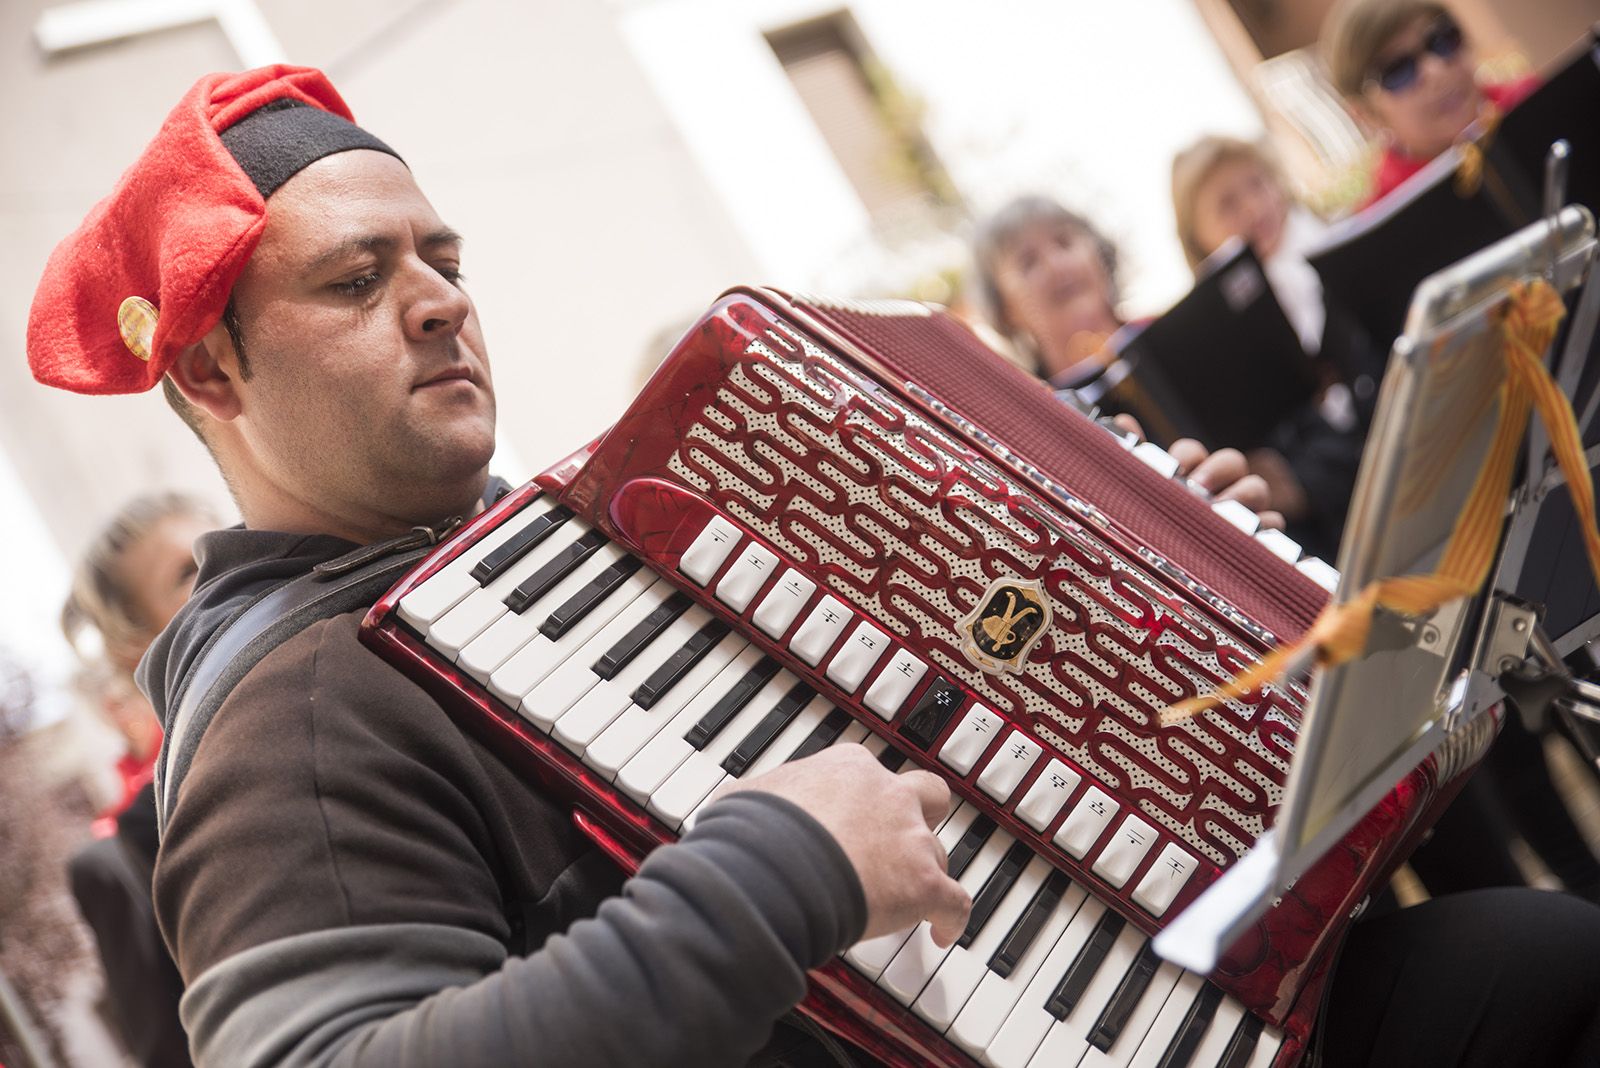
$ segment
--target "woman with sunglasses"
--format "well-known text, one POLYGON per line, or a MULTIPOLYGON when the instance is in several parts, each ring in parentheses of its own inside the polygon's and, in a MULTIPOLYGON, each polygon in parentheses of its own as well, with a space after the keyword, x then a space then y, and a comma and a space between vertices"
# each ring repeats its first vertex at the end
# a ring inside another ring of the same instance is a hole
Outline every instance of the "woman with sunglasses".
POLYGON ((1376 202, 1453 144, 1474 121, 1507 110, 1531 92, 1538 80, 1533 76, 1502 84, 1479 84, 1475 79, 1473 51, 1459 24, 1444 5, 1420 0, 1348 0, 1335 6, 1324 25, 1322 38, 1333 82, 1359 117, 1377 129, 1384 142, 1364 207, 1376 202))

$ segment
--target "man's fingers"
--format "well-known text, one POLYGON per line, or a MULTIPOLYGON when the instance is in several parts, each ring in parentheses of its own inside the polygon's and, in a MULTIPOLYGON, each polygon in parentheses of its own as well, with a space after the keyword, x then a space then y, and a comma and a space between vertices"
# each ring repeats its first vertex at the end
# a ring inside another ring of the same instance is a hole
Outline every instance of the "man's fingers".
POLYGON ((1193 439, 1185 438, 1173 442, 1167 451, 1178 462, 1178 475, 1186 475, 1207 459, 1208 452, 1204 445, 1193 439))
POLYGON ((951 801, 951 791, 943 779, 927 770, 913 768, 900 774, 902 780, 912 787, 915 792, 921 808, 923 819, 930 829, 936 829, 949 812, 951 801))
POLYGON ((942 881, 934 907, 928 914, 933 941, 941 948, 949 948, 962 933, 970 914, 972 903, 971 898, 958 882, 945 876, 942 881))
POLYGON ((1286 526, 1286 519, 1280 512, 1268 510, 1258 512, 1260 527, 1280 530, 1284 530, 1286 526))
POLYGON ((1253 511, 1259 512, 1269 508, 1271 495, 1267 482, 1259 476, 1254 474, 1241 477, 1216 496, 1218 500, 1234 500, 1253 511))

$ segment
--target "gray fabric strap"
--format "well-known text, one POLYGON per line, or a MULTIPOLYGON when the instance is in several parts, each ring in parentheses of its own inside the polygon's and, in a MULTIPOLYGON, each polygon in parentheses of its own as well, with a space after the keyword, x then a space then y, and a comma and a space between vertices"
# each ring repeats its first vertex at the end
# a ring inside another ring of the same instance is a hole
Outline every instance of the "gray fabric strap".
POLYGON ((394 555, 383 556, 355 570, 332 577, 323 571, 302 575, 261 595, 212 636, 184 681, 157 764, 155 777, 158 825, 163 831, 184 777, 207 726, 225 699, 247 672, 283 642, 315 622, 370 605, 430 548, 426 546, 394 555))

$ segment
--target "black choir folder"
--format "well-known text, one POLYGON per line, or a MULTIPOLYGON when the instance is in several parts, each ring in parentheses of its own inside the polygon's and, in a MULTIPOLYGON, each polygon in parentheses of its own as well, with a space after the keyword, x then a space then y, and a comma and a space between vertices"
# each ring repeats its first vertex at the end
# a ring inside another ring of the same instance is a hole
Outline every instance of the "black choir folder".
POLYGON ((1164 446, 1181 437, 1193 437, 1213 449, 1231 447, 1246 450, 1262 445, 1274 427, 1315 395, 1318 384, 1312 363, 1272 291, 1258 258, 1248 245, 1234 239, 1208 259, 1192 292, 1122 345, 1119 355, 1127 373, 1119 378, 1113 369, 1105 377, 1119 379, 1101 397, 1102 407, 1133 413, 1151 439, 1164 446))
POLYGON ((1600 212, 1600 40, 1596 28, 1536 91, 1504 115, 1497 127, 1477 139, 1483 155, 1482 181, 1463 183, 1457 175, 1468 152, 1459 146, 1444 153, 1378 203, 1330 229, 1309 259, 1321 275, 1330 306, 1353 318, 1375 340, 1384 343, 1400 335, 1413 290, 1422 279, 1538 219, 1542 215, 1545 162, 1551 143, 1565 138, 1571 148, 1565 203, 1577 203, 1600 212))

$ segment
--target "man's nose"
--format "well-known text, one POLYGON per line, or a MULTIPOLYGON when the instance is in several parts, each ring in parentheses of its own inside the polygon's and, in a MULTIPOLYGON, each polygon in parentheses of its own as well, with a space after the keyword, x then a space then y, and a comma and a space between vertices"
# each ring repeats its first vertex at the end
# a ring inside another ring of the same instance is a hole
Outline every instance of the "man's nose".
POLYGON ((460 288, 430 268, 426 270, 430 277, 420 282, 420 289, 405 312, 405 323, 407 331, 414 339, 419 340, 443 336, 452 336, 460 331, 470 311, 470 304, 466 295, 460 288))

